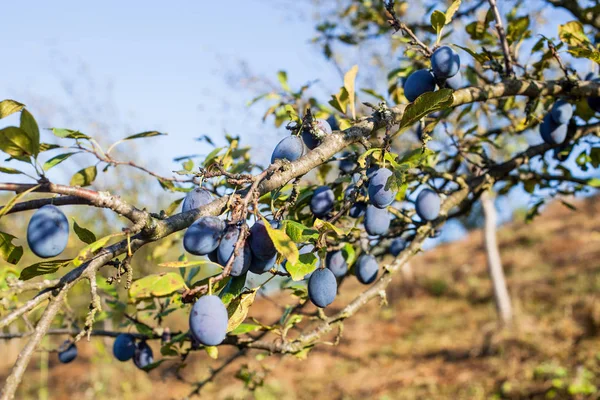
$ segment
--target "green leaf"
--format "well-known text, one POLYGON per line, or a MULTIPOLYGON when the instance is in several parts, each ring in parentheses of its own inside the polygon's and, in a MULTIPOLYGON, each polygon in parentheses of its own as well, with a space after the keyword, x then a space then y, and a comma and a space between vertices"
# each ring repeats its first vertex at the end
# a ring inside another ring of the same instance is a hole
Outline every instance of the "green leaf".
POLYGON ((428 92, 421 95, 412 103, 407 106, 402 117, 400 124, 400 130, 411 126, 422 118, 431 113, 440 110, 448 108, 452 105, 453 101, 452 89, 442 89, 435 92, 428 92))
POLYGON ((354 248, 351 244, 347 243, 343 246, 342 250, 342 254, 349 268, 356 260, 356 253, 354 248))
POLYGON ((277 77, 281 86, 286 92, 290 92, 291 90, 288 83, 288 79, 287 72, 282 70, 277 72, 277 77))
POLYGON ((166 296, 186 287, 183 278, 178 273, 172 272, 168 273, 149 275, 133 282, 129 291, 129 296, 134 299, 141 299, 145 298, 166 296))
POLYGON ((74 152, 70 153, 64 153, 56 156, 52 158, 44 163, 43 168, 46 171, 59 164, 70 157, 75 154, 77 154, 77 152, 74 152))
POLYGON ((288 273, 290 273, 292 280, 297 281, 303 280, 306 275, 314 271, 316 267, 318 260, 317 256, 312 253, 307 253, 303 254, 300 254, 298 262, 292 263, 288 260, 285 265, 285 268, 288 273))
POLYGON ((89 230, 85 228, 78 225, 74 218, 73 219, 73 228, 75 233, 81 241, 87 244, 91 244, 95 242, 97 240, 95 235, 89 230))
POLYGON ((0 171, 1 173, 12 174, 24 174, 24 173, 20 171, 13 168, 5 167, 0 166, 0 171))
POLYGON ((52 273, 56 272, 59 269, 68 265, 72 260, 52 260, 50 261, 43 261, 32 265, 25 268, 21 271, 19 279, 25 281, 31 279, 35 277, 52 273))
POLYGON ((454 45, 457 47, 467 52, 468 53, 481 64, 485 63, 490 60, 488 55, 481 54, 477 53, 469 48, 458 45, 454 45))
POLYGON ((33 156, 36 158, 39 153, 40 143, 40 137, 39 128, 37 123, 31 113, 24 108, 21 113, 20 123, 20 127, 23 131, 27 133, 31 141, 32 145, 33 156))
POLYGON ((156 361, 141 368, 143 370, 147 372, 148 372, 156 368, 162 364, 167 359, 161 359, 157 361, 156 361))
POLYGON ((592 178, 587 181, 587 185, 592 187, 596 187, 596 188, 600 187, 600 178, 592 178))
POLYGON ((254 301, 258 289, 254 289, 249 292, 244 293, 239 296, 232 301, 227 308, 229 319, 228 321, 227 332, 230 332, 236 329, 245 319, 248 313, 249 308, 254 301))
POLYGON ((0 209, 0 218, 8 213, 16 203, 19 199, 25 196, 29 193, 34 191, 39 188, 40 185, 36 185, 32 187, 23 192, 19 193, 10 200, 5 206, 0 209))
POLYGON ((246 323, 242 323, 236 328, 230 332, 229 333, 230 336, 234 336, 241 335, 255 331, 260 330, 262 327, 259 325, 246 323))
POLYGON ((4 261, 14 265, 18 263, 21 258, 23 254, 23 247, 14 245, 13 246, 12 242, 16 237, 4 232, 0 232, 0 255, 4 261))
POLYGON ((261 216, 265 226, 268 234, 272 241, 277 251, 290 262, 295 263, 298 261, 299 253, 296 245, 290 238, 283 230, 277 229, 272 228, 269 222, 265 218, 261 216))
POLYGON ((0 150, 14 157, 21 157, 30 156, 34 154, 33 144, 31 139, 25 131, 17 127, 10 126, 0 130, 0 150))
POLYGON ((95 179, 97 175, 97 169, 95 165, 83 169, 79 171, 71 178, 70 185, 73 186, 78 186, 82 187, 89 186, 95 179))
POLYGON ((179 268, 200 267, 202 268, 207 267, 216 267, 223 268, 220 265, 215 263, 208 260, 195 260, 193 261, 179 261, 167 262, 158 264, 159 267, 174 268, 179 268))
POLYGON ((80 251, 78 255, 73 261, 73 266, 77 267, 81 265, 86 261, 91 258, 94 254, 108 243, 111 238, 123 235, 123 233, 117 233, 108 235, 86 246, 80 251))
POLYGON ((70 130, 71 129, 57 128, 52 128, 52 131, 54 135, 61 138, 82 139, 91 139, 90 137, 78 131, 70 130))
POLYGON ((367 163, 366 162, 367 158, 372 155, 375 158, 380 158, 380 155, 382 151, 381 148, 372 148, 361 154, 361 155, 357 160, 357 162, 361 168, 366 168, 367 163))
POLYGON ((184 199, 185 198, 181 198, 174 201, 164 210, 167 215, 172 216, 179 206, 179 205, 184 199))
POLYGON ((25 106, 25 105, 20 103, 13 100, 8 99, 0 102, 0 119, 4 118, 16 112, 18 112, 22 110, 25 106))
POLYGON ((44 143, 40 143, 39 150, 41 152, 43 152, 55 149, 60 148, 60 146, 55 144, 44 143))
POLYGON ((354 65, 344 76, 344 87, 348 94, 348 103, 350 107, 350 114, 353 120, 357 119, 356 118, 355 99, 355 84, 356 78, 358 71, 358 65, 354 65))
POLYGON ((167 135, 166 133, 162 133, 157 131, 146 131, 148 132, 144 132, 132 135, 125 138, 121 139, 121 141, 131 140, 150 137, 161 136, 167 135))
POLYGON ((329 104, 336 109, 341 112, 345 114, 346 112, 347 107, 349 99, 349 95, 347 89, 344 87, 342 87, 337 95, 332 95, 332 100, 329 101, 329 104))
POLYGON ((224 288, 219 295, 222 301, 225 306, 229 305, 232 300, 241 295, 244 290, 246 278, 245 274, 237 277, 233 277, 227 284, 224 288))
POLYGON ((436 43, 439 43, 443 29, 443 28, 446 23, 446 14, 438 10, 435 10, 432 14, 430 20, 432 26, 435 31, 436 31, 437 37, 436 43))
POLYGON ((318 231, 295 221, 289 220, 285 220, 282 222, 283 228, 288 236, 296 243, 300 243, 307 242, 310 240, 317 240, 319 236, 318 231))
POLYGON ((321 233, 323 233, 329 231, 333 231, 336 235, 341 236, 345 234, 342 230, 331 223, 327 221, 324 221, 318 218, 315 219, 313 226, 321 233))

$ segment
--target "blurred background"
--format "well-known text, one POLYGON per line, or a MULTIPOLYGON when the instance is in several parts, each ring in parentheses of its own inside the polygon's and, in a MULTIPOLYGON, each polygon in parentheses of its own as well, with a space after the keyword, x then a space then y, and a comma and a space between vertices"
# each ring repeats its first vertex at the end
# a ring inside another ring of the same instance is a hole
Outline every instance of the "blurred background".
MULTIPOLYGON (((202 138, 207 137, 217 146, 227 145, 225 135, 239 136, 241 146, 249 146, 253 164, 267 165, 274 145, 288 133, 283 126, 275 127, 272 115, 263 120, 266 104, 249 104, 257 95, 278 90, 277 71, 286 71, 291 88, 309 84, 308 94, 325 102, 342 86, 343 73, 359 65, 358 85, 387 94, 387 74, 402 58, 402 47, 393 46, 389 36, 355 45, 331 44, 332 57, 327 58, 316 28, 350 2, 338 0, 235 0, 227 2, 179 1, 175 2, 106 0, 101 3, 37 0, 2 4, 0 34, 3 38, 0 67, 0 97, 25 103, 41 128, 69 128, 92 135, 103 148, 128 135, 153 130, 169 135, 119 144, 114 157, 131 160, 165 177, 182 168, 179 156, 207 156, 215 147, 202 138)), ((320 398, 358 399, 485 398, 501 397, 530 398, 552 394, 576 398, 599 398, 600 370, 600 274, 600 222, 596 197, 570 199, 577 212, 553 202, 531 226, 523 221, 528 208, 548 192, 531 194, 519 188, 495 204, 502 224, 497 233, 518 329, 507 337, 495 335, 496 308, 487 273, 481 209, 461 221, 449 223, 439 238, 429 240, 428 252, 415 260, 410 271, 392 284, 386 308, 374 303, 346 324, 340 346, 319 346, 303 361, 291 356, 272 358, 255 352, 231 365, 202 391, 203 396, 226 399, 297 399, 320 398)), ((55 353, 40 352, 28 370, 19 395, 23 399, 160 399, 183 398, 190 390, 189 382, 201 381, 231 353, 225 348, 216 361, 203 354, 193 354, 184 373, 165 366, 147 374, 110 357, 111 340, 95 339, 80 343, 80 357, 70 365, 58 365, 55 353)), ((132 203, 153 211, 164 209, 183 194, 164 192, 158 181, 133 169, 121 167, 109 174, 99 174, 92 188, 118 193, 132 203)), ((544 0, 499 2, 503 14, 518 5, 532 14, 532 31, 556 38, 556 27, 572 18, 566 10, 549 7, 544 0)), ((81 207, 67 207, 69 215, 101 237, 124 225, 107 212, 81 207)), ((90 164, 88 154, 72 157, 47 174, 52 182, 67 184, 74 173, 90 164)), ((258 299, 250 314, 260 319, 275 319, 288 299, 277 293, 258 299)), ((0 379, 6 375, 24 341, 0 342, 0 379)), ((157 270, 152 258, 158 246, 145 247, 136 256, 136 277, 157 270)), ((445 2, 427 1, 412 3, 404 19, 411 23, 428 21, 429 6, 445 2)), ((31 212, 1 220, 0 224, 22 235, 31 212)), ((352 281, 333 305, 335 311, 355 296, 361 288, 352 281)), ((173 329, 186 325, 185 315, 172 315, 166 320, 173 329)), ((594 69, 590 64, 568 59, 582 76, 594 69)), ((541 142, 536 131, 519 139, 527 145, 541 142)), ((0 173, 1 181, 29 182, 28 178, 0 173)), ((458 42, 466 40, 459 28, 451 37, 458 42)), ((73 238, 68 251, 75 254, 80 246, 73 238)), ((597 170, 581 172, 582 177, 598 177, 597 170)), ((12 116, 2 121, 2 126, 18 123, 12 116)), ((45 339, 44 346, 55 348, 54 339, 45 339)), ((463 1, 465 8, 479 1, 463 1)), ((49 130, 41 134, 52 142, 49 130)), ((82 285, 79 295, 90 290, 82 285)))

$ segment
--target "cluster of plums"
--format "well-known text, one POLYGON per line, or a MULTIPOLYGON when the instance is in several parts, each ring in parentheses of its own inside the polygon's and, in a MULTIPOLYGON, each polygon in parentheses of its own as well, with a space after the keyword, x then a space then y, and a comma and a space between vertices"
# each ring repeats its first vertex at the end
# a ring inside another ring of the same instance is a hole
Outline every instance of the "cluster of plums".
POLYGON ((291 162, 296 160, 306 154, 308 150, 312 150, 318 146, 326 135, 331 134, 334 127, 337 131, 338 127, 335 118, 331 117, 327 120, 321 119, 315 119, 312 126, 303 128, 300 136, 293 135, 285 138, 277 144, 272 154, 271 163, 273 163, 277 160, 287 160, 291 162))
MULTIPOLYGON (((142 369, 153 363, 153 353, 151 348, 144 340, 138 341, 132 334, 120 334, 115 339, 113 346, 113 354, 117 360, 124 362, 133 359, 134 364, 139 368, 142 369)), ((77 357, 78 353, 76 345, 67 341, 63 346, 67 346, 66 349, 58 351, 58 358, 61 363, 70 363, 77 357)))
POLYGON ((404 95, 411 103, 424 93, 435 91, 436 85, 445 86, 456 91, 463 86, 462 77, 460 70, 460 57, 450 46, 443 46, 435 50, 431 57, 431 70, 427 69, 418 70, 410 74, 404 82, 404 95))

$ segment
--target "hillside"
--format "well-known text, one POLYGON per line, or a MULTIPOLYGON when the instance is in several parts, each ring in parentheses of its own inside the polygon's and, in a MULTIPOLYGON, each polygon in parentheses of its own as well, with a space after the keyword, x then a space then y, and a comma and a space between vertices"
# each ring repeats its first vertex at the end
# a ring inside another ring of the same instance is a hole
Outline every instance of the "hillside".
MULTIPOLYGON (((305 362, 293 356, 262 358, 257 352, 230 365, 210 384, 204 387, 201 398, 231 399, 434 399, 543 398, 600 398, 600 321, 600 207, 596 197, 575 203, 579 211, 574 212, 556 202, 531 224, 516 222, 499 229, 501 251, 516 314, 515 327, 498 332, 480 232, 476 231, 459 242, 443 245, 419 256, 412 262, 415 283, 410 288, 398 275, 387 294, 387 307, 372 301, 357 315, 345 323, 340 345, 321 344, 310 352, 305 362), (265 381, 253 393, 235 376, 243 363, 253 382, 265 381)), ((111 341, 95 340, 80 345, 80 358, 70 365, 57 365, 54 353, 50 355, 48 385, 49 399, 180 399, 191 389, 184 381, 199 381, 208 374, 208 367, 218 367, 235 349, 221 348, 218 361, 209 359, 203 351, 194 354, 179 379, 167 363, 149 374, 137 370, 130 363, 120 364, 109 356, 111 341)), ((38 398, 44 381, 43 361, 31 362, 19 399, 38 398)), ((265 321, 272 320, 290 297, 279 295, 271 299, 259 298, 250 313, 265 321)), ((364 287, 350 278, 329 313, 336 311, 364 287)), ((8 365, 3 363, 0 375, 5 376, 8 365)), ((173 321, 174 325, 184 326, 185 321, 173 321)), ((7 355, 14 361, 14 351, 7 355)))

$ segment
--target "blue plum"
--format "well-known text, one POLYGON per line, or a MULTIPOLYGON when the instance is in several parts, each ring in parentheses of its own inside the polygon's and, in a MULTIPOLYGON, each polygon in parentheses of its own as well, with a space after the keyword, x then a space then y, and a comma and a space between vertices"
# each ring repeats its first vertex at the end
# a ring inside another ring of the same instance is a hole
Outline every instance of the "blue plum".
POLYGON ((214 263, 218 263, 218 246, 214 251, 208 254, 207 256, 210 261, 214 263))
POLYGON ((372 205, 368 205, 366 211, 364 220, 364 224, 366 232, 370 235, 374 236, 378 235, 382 235, 388 232, 390 225, 391 220, 391 216, 387 209, 381 209, 376 207, 372 205))
POLYGON ((376 278, 378 273, 379 267, 378 263, 374 256, 367 254, 362 254, 357 260, 355 268, 355 273, 357 278, 361 283, 365 284, 369 284, 373 282, 376 278))
POLYGON ((336 131, 340 130, 340 128, 339 124, 334 116, 335 115, 330 115, 327 119, 326 121, 330 126, 332 130, 332 131, 336 131))
POLYGON ((351 152, 343 152, 341 156, 342 159, 339 162, 339 167, 341 171, 347 174, 351 173, 353 171, 355 167, 355 163, 353 159, 351 158, 352 154, 351 152))
POLYGON ((342 250, 338 250, 327 253, 325 263, 327 268, 332 271, 335 277, 341 277, 345 276, 348 271, 348 266, 343 254, 342 250))
POLYGON ((567 135, 568 125, 564 124, 557 124, 551 116, 551 114, 547 114, 540 125, 540 132, 541 136, 545 143, 553 145, 563 143, 567 135))
POLYGON ((436 82, 435 78, 429 70, 423 69, 422 70, 418 70, 409 75, 404 84, 404 94, 407 99, 411 102, 415 101, 418 97, 424 93, 429 92, 433 92, 436 86, 436 82))
POLYGON ((63 345, 64 346, 68 345, 67 349, 60 351, 59 350, 58 357, 59 361, 64 364, 72 362, 77 356, 78 355, 78 351, 76 345, 72 342, 69 346, 68 344, 69 342, 70 341, 66 341, 63 345))
MULTIPOLYGON (((275 247, 262 220, 258 220, 250 229, 249 244, 254 258, 258 258, 262 260, 268 260, 276 256, 277 252, 275 247)), ((271 221, 270 224, 275 230, 279 227, 279 223, 275 221, 271 221)))
POLYGON ((463 78, 461 73, 460 70, 457 74, 452 77, 448 78, 445 82, 446 86, 451 89, 454 90, 458 90, 464 87, 463 78))
POLYGON ((397 193, 390 188, 386 189, 387 180, 393 175, 392 171, 386 168, 380 168, 373 174, 369 180, 368 190, 370 202, 373 205, 379 208, 385 208, 391 204, 394 200, 397 193))
POLYGON ((187 193, 182 203, 182 212, 186 212, 206 205, 212 202, 214 199, 213 195, 207 190, 200 187, 198 187, 187 193))
MULTIPOLYGON (((590 97, 586 100, 590 108, 595 112, 600 112, 600 97, 597 97, 593 96, 595 97, 590 97)), ((593 73, 588 73, 588 74, 585 79, 586 80, 590 80, 597 83, 600 82, 600 78, 593 79, 593 73)))
POLYGON ((330 124, 326 120, 320 119, 315 119, 312 129, 304 129, 302 133, 302 138, 306 146, 311 150, 317 147, 321 142, 324 137, 332 133, 332 129, 330 124))
POLYGON ((270 270, 275 264, 277 257, 276 253, 272 258, 264 260, 259 258, 255 256, 252 257, 249 268, 249 271, 256 274, 262 274, 270 270))
POLYGON ((397 256, 406 248, 407 244, 405 240, 401 238, 395 238, 391 243, 389 247, 389 250, 392 255, 396 257, 397 256))
POLYGON ((318 307, 324 308, 333 302, 337 293, 337 281, 332 271, 326 268, 319 268, 313 272, 309 279, 308 286, 308 294, 311 302, 318 307))
POLYGON ((439 214, 440 210, 441 202, 439 195, 434 191, 430 189, 426 188, 421 191, 418 196, 415 203, 416 211, 418 215, 422 220, 427 221, 431 221, 437 218, 439 214))
POLYGON ((144 341, 142 341, 137 344, 134 355, 133 360, 135 365, 140 369, 142 369, 154 362, 153 356, 153 352, 150 346, 144 341))
POLYGON ((558 100, 553 106, 550 112, 553 120, 557 124, 568 124, 573 116, 573 106, 569 103, 563 100, 558 100))
POLYGON ((272 163, 279 159, 284 159, 290 161, 294 161, 298 159, 305 154, 305 148, 304 143, 300 137, 296 136, 288 136, 279 142, 272 153, 271 162, 272 163))
POLYGON ((310 203, 310 208, 312 213, 318 218, 320 218, 326 215, 333 209, 334 203, 335 198, 332 189, 328 186, 321 186, 314 190, 310 203))
POLYGON ((183 240, 183 244, 186 251, 195 255, 208 255, 219 247, 220 240, 223 235, 225 228, 225 223, 217 217, 211 216, 204 216, 193 223, 186 231, 183 240))
POLYGON ((136 348, 135 337, 130 334, 119 334, 116 338, 113 344, 113 354, 117 360, 124 362, 130 360, 134 356, 136 348))
MULTIPOLYGON (((349 212, 349 216, 353 218, 357 218, 361 216, 364 212, 366 208, 366 203, 362 201, 355 201, 351 196, 355 186, 356 185, 352 184, 347 187, 345 191, 345 201, 352 201, 351 206, 349 212)), ((365 193, 364 187, 359 190, 359 195, 364 195, 365 193)))
POLYGON ((53 205, 45 205, 36 211, 29 222, 27 230, 27 241, 29 246, 33 253, 42 258, 49 258, 54 257, 63 252, 67 245, 69 234, 69 223, 67 218, 63 212, 57 207, 53 205))
POLYGON ((433 53, 431 57, 431 64, 434 76, 440 79, 447 79, 453 77, 459 72, 460 64, 460 57, 450 46, 442 46, 433 53))
POLYGON ((226 335, 228 323, 228 314, 225 306, 219 297, 214 295, 206 295, 199 298, 194 304, 190 313, 189 324, 191 333, 195 340, 206 346, 215 346, 221 343, 224 339, 226 335))
MULTIPOLYGON (((227 228, 219 246, 217 254, 219 263, 224 266, 225 266, 233 255, 236 244, 240 234, 240 229, 234 226, 227 228)), ((240 251, 238 256, 234 260, 230 274, 233 276, 239 276, 247 272, 250 266, 252 255, 247 241, 243 247, 243 251, 240 251)))

